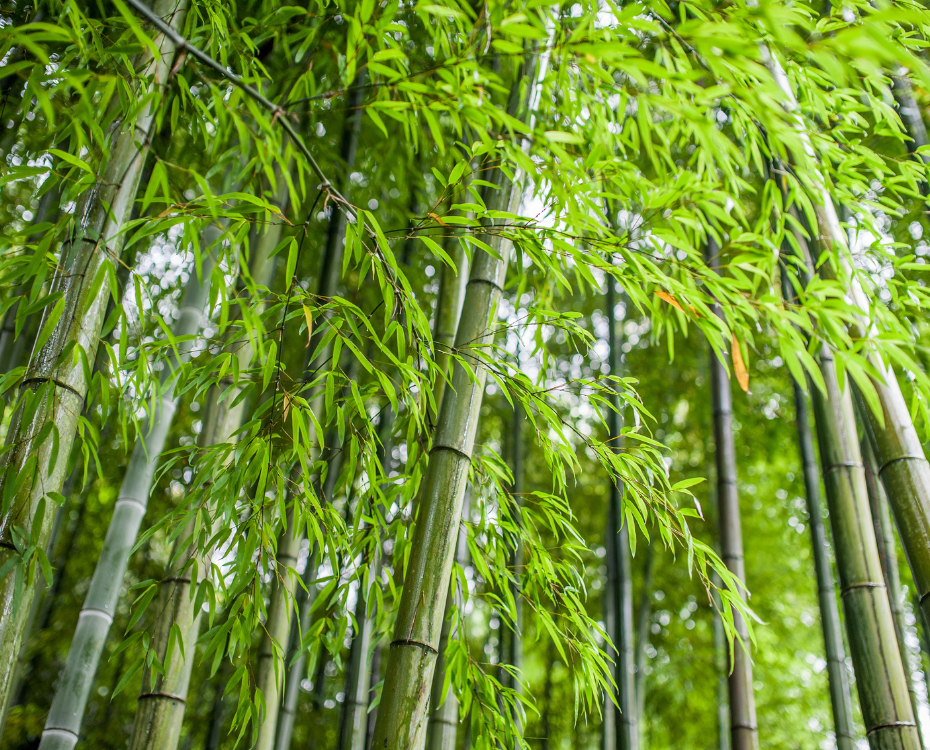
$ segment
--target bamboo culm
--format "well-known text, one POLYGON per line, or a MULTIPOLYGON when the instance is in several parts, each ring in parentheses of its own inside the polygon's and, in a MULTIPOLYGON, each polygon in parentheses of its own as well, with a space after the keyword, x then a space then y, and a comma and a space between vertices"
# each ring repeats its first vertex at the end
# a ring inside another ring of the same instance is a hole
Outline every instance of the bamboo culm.
MULTIPOLYGON (((443 269, 436 316, 434 335, 438 353, 437 360, 440 370, 434 389, 434 398, 437 408, 441 411, 445 390, 449 360, 460 318, 465 286, 468 276, 468 258, 461 243, 457 241, 452 257, 456 267, 456 274, 448 266, 443 269)), ((436 665, 430 690, 430 712, 428 720, 426 743, 427 750, 455 750, 457 737, 459 704, 451 685, 444 693, 446 662, 446 651, 452 632, 451 614, 455 601, 455 588, 451 587, 446 599, 436 665)), ((464 535, 460 532, 456 560, 463 565, 467 559, 467 545, 464 535)), ((467 496, 463 508, 463 517, 467 517, 467 496)))
MULTIPOLYGON (((153 644, 166 672, 158 674, 153 687, 148 665, 143 672, 143 684, 129 742, 129 750, 173 750, 177 748, 185 712, 190 675, 195 654, 194 645, 199 635, 201 610, 193 608, 191 572, 187 565, 197 553, 186 529, 177 539, 166 574, 160 583, 156 620, 154 624, 153 644), (171 659, 166 661, 169 632, 175 625, 179 629, 185 646, 183 650, 175 648, 171 659)), ((208 397, 199 442, 203 446, 231 441, 242 422, 246 404, 244 400, 232 407, 242 389, 236 387, 221 404, 217 404, 218 390, 212 390, 208 397)), ((258 236, 250 257, 249 272, 256 285, 262 288, 270 283, 275 263, 271 255, 280 238, 282 222, 273 222, 258 236)), ((244 342, 237 341, 233 347, 242 373, 248 371, 253 355, 253 345, 246 336, 244 342)), ((276 194, 272 200, 283 212, 286 208, 288 196, 286 181, 278 173, 276 194)), ((208 560, 196 559, 196 569, 201 577, 205 574, 208 560)))
MULTIPOLYGON (((909 694, 914 715, 918 717, 919 701, 911 672, 909 650, 906 643, 907 627, 904 614, 901 584, 896 549, 896 544, 887 497, 881 482, 878 478, 874 455, 867 439, 862 439, 860 444, 873 527, 875 533, 880 562, 888 594, 899 649, 904 670, 909 694)), ((919 720, 916 727, 921 731, 919 720)))
MULTIPOLYGON (((733 575, 745 584, 745 572, 736 469, 736 457, 732 426, 732 399, 729 380, 725 364, 712 350, 710 365, 717 477, 717 504, 721 558, 733 575)), ((735 629, 743 642, 732 644, 729 654, 729 675, 728 680, 730 727, 730 747, 734 750, 753 750, 759 746, 753 687, 752 663, 748 651, 748 631, 744 619, 734 609, 733 614, 735 629)), ((708 250, 712 267, 719 268, 719 254, 715 243, 709 243, 708 250)), ((720 315, 719 305, 715 305, 715 312, 720 315)))
MULTIPOLYGON (((608 514, 611 538, 606 548, 612 559, 608 568, 613 574, 613 581, 609 582, 608 593, 612 600, 612 629, 610 635, 617 653, 615 675, 618 691, 617 705, 610 706, 614 713, 614 727, 616 746, 622 750, 638 750, 639 744, 635 691, 635 663, 632 600, 631 554, 628 524, 624 523, 622 503, 622 487, 614 479, 610 483, 608 514)), ((612 276, 608 276, 605 300, 608 325, 610 375, 619 378, 621 371, 621 338, 617 330, 615 282, 612 276)), ((611 443, 614 450, 619 451, 622 446, 620 404, 619 393, 614 389, 611 396, 612 406, 608 419, 611 443)))
POLYGON ((873 356, 873 363, 884 376, 884 382, 872 379, 880 400, 884 425, 865 402, 859 390, 855 389, 857 407, 876 461, 876 472, 885 491, 911 571, 924 617, 930 617, 930 468, 894 372, 873 356))
MULTIPOLYGON (((285 528, 278 537, 276 557, 276 578, 271 597, 268 620, 259 654, 258 675, 258 688, 262 693, 265 709, 262 715, 254 750, 273 750, 285 675, 284 663, 291 630, 296 579, 290 572, 296 565, 301 539, 299 525, 293 521, 294 510, 292 506, 285 528)), ((334 205, 329 225, 317 285, 317 298, 328 299, 335 295, 340 281, 347 217, 347 212, 334 205)), ((349 176, 355 163, 362 120, 362 104, 365 94, 365 73, 359 73, 349 98, 341 146, 341 156, 346 166, 342 182, 343 191, 349 187, 349 176)), ((328 347, 315 360, 306 362, 305 371, 309 375, 319 369, 329 358, 328 347)), ((313 339, 307 349, 308 357, 312 355, 326 326, 317 324, 313 339)), ((322 394, 316 392, 309 400, 314 413, 323 414, 322 394)))
MULTIPOLYGON (((457 362, 453 366, 450 389, 444 394, 433 441, 412 540, 412 552, 405 577, 372 745, 380 750, 422 750, 425 741, 429 695, 436 663, 464 497, 479 419, 486 373, 480 359, 469 355, 469 349, 489 346, 493 340, 492 326, 500 301, 512 243, 496 233, 481 237, 496 251, 498 258, 476 249, 454 344, 460 356, 472 358, 473 376, 457 362)), ((485 202, 490 210, 516 211, 522 199, 522 173, 510 182, 497 167, 486 178, 499 189, 486 191, 485 202)), ((525 92, 533 97, 539 58, 538 47, 528 53, 510 96, 511 115, 531 118, 532 102, 519 100, 520 84, 526 81, 525 92)))
MULTIPOLYGON (((451 389, 444 394, 413 537, 412 550, 386 672, 372 746, 380 748, 422 748, 425 740, 427 703, 437 656, 457 534, 480 411, 486 373, 478 358, 473 358, 474 378, 457 363, 453 366, 451 389)), ((470 347, 483 347, 490 343, 489 327, 499 305, 507 262, 493 258, 484 251, 476 251, 456 337, 456 349, 465 357, 470 347)), ((500 201, 500 209, 512 212, 521 192, 508 183, 498 169, 491 175, 501 189, 489 196, 500 201)), ((506 259, 511 249, 499 234, 482 237, 506 259)))
POLYGON ((847 632, 866 733, 872 750, 895 748, 918 750, 920 743, 907 685, 870 514, 864 473, 849 390, 840 391, 831 352, 825 349, 821 353, 821 369, 827 389, 826 395, 814 387, 811 391, 830 517, 847 632))
MULTIPOLYGON (((833 354, 824 346, 821 351, 820 367, 826 387, 826 393, 812 388, 812 401, 817 433, 847 632, 867 739, 872 750, 920 748, 920 740, 908 693, 905 672, 897 645, 894 624, 881 570, 874 530, 872 525, 851 395, 848 388, 840 390, 833 354)), ((847 241, 826 182, 821 181, 814 205, 823 244, 846 251, 847 241)), ((792 87, 780 63, 763 45, 760 50, 763 61, 785 98, 785 108, 795 116, 795 126, 809 158, 816 160, 792 87)), ((815 271, 802 236, 799 241, 808 275, 815 271)), ((863 310, 861 299, 856 298, 856 283, 851 283, 855 303, 863 310)), ((905 548, 915 538, 902 532, 905 548)), ((923 554, 930 564, 930 549, 924 547, 923 554)), ((894 415, 899 418, 889 424, 901 425, 902 415, 894 415)), ((884 457, 882 450, 875 450, 880 462, 884 457)), ((914 568, 915 582, 920 580, 919 572, 914 568)), ((822 272, 831 270, 824 265, 822 272)))
MULTIPOLYGON (((21 387, 35 409, 18 409, 9 427, 5 443, 13 448, 3 456, 0 490, 24 475, 42 477, 38 482, 22 482, 0 521, 0 566, 18 554, 13 535, 13 525, 24 529, 39 549, 47 546, 55 504, 47 495, 62 488, 66 467, 89 386, 79 352, 93 363, 109 295, 109 285, 93 283, 122 252, 122 228, 131 211, 148 148, 148 136, 155 120, 155 110, 169 73, 175 45, 163 35, 156 40, 160 59, 148 59, 143 74, 152 94, 132 121, 126 123, 113 141, 102 179, 83 194, 76 209, 72 237, 61 247, 59 269, 52 283, 52 292, 61 292, 62 311, 48 341, 31 355, 21 387), (42 429, 51 424, 58 441, 46 439, 42 429), (32 416, 23 422, 24 412, 32 416)), ((35 579, 25 581, 20 568, 0 581, 0 716, 5 713, 22 636, 35 588, 35 579)), ((177 27, 183 20, 186 8, 183 0, 157 0, 154 10, 177 27)))
MULTIPOLYGON (((81 611, 64 670, 61 674, 42 737, 40 750, 68 750, 76 744, 85 709, 116 608, 130 554, 134 547, 145 512, 154 477, 179 401, 174 392, 176 367, 188 358, 193 342, 189 340, 178 343, 180 361, 171 357, 153 399, 153 410, 136 443, 123 481, 89 590, 81 611)), ((173 332, 174 337, 188 339, 199 332, 209 294, 212 262, 205 258, 200 276, 192 266, 173 332)), ((212 226, 204 232, 204 247, 212 247, 220 231, 212 226)))
POLYGON ((818 592, 819 608, 827 661, 828 682, 838 750, 855 750, 856 740, 844 642, 841 628, 835 584, 830 556, 830 545, 825 532, 820 487, 820 473, 817 467, 806 397, 801 385, 793 381, 796 410, 796 422, 800 455, 804 477, 806 501, 818 592))
MULTIPOLYGON (((459 720, 459 703, 451 682, 445 692, 446 653, 449 642, 456 637, 451 616, 458 592, 453 584, 448 593, 439 644, 436 666, 430 692, 430 709, 425 746, 427 750, 455 750, 459 720)), ((459 564, 464 564, 468 559, 467 535, 464 528, 460 527, 456 547, 456 559, 459 564)), ((466 490, 463 506, 463 518, 467 518, 469 510, 469 498, 466 490)))

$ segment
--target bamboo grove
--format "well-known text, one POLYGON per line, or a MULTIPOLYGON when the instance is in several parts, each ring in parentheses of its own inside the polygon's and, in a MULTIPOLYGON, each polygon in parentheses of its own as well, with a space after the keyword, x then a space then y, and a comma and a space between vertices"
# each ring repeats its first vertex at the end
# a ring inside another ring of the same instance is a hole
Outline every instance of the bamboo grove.
POLYGON ((930 741, 930 508, 927 241, 930 10, 915 0, 807 4, 789 0, 552 2, 188 0, 15 1, 0 6, 0 430, 0 745, 48 750, 76 747, 447 750, 462 748, 830 747, 915 750, 930 741))

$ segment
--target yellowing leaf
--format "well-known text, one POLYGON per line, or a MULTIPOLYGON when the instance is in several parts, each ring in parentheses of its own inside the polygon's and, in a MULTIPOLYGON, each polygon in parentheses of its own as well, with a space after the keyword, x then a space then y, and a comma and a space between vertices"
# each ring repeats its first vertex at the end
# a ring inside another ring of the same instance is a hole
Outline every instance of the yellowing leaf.
POLYGON ((312 312, 310 308, 306 306, 302 306, 307 326, 307 332, 308 342, 307 346, 309 346, 311 340, 313 327, 313 323, 312 312))
POLYGON ((749 392, 749 376, 747 368, 742 356, 739 342, 735 334, 732 334, 732 339, 731 346, 734 372, 738 383, 742 390, 747 393, 749 392))
POLYGON ((672 305, 680 311, 684 312, 684 310, 680 303, 671 295, 663 291, 656 291, 655 294, 665 301, 672 305))
POLYGON ((438 223, 443 226, 449 226, 438 214, 431 212, 427 215, 431 218, 438 223))

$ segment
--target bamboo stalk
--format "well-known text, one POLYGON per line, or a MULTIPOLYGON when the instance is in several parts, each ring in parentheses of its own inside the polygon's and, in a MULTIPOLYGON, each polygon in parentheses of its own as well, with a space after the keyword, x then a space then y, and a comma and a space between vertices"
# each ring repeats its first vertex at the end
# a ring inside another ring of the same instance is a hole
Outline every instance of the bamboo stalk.
MULTIPOLYGON (((914 716, 918 716, 919 702, 910 668, 909 650, 906 643, 907 628, 904 615, 901 585, 897 559, 895 540, 887 497, 876 472, 875 458, 867 439, 861 439, 860 444, 873 527, 875 534, 880 562, 886 586, 907 685, 914 716)), ((917 727, 920 733, 920 725, 918 720, 917 727)))
POLYGON ((645 666, 646 647, 649 641, 649 623, 651 618, 652 588, 652 580, 655 562, 655 556, 654 549, 651 544, 646 545, 643 575, 643 584, 637 618, 635 660, 635 687, 636 711, 639 730, 640 741, 643 742, 644 724, 643 720, 646 689, 645 666))
MULTIPOLYGON (((472 357, 474 377, 457 363, 453 367, 450 390, 444 395, 433 443, 417 520, 413 533, 412 551, 399 608, 373 741, 374 748, 422 748, 425 742, 428 697, 436 662, 462 505, 480 412, 486 374, 479 358, 472 357)), ((493 335, 491 328, 501 296, 510 244, 499 233, 481 237, 501 256, 500 260, 476 249, 455 342, 463 357, 470 348, 490 345, 493 335)), ((488 208, 514 212, 521 198, 521 191, 495 168, 487 180, 500 188, 487 193, 488 208)), ((531 67, 536 67, 533 53, 531 67)))
MULTIPOLYGON (((608 549, 613 558, 611 569, 615 578, 609 592, 612 597, 613 629, 610 634, 617 652, 615 675, 618 691, 618 704, 613 706, 616 746, 622 750, 638 750, 639 742, 635 690, 635 663, 632 600, 631 557, 629 529, 623 518, 622 488, 611 478, 609 501, 609 527, 613 537, 608 549)), ((608 324, 610 374, 619 378, 621 371, 621 338, 618 334, 615 316, 616 301, 613 276, 608 276, 605 299, 608 324)), ((611 395, 612 405, 608 420, 613 450, 620 451, 622 443, 619 393, 614 388, 611 395)))
MULTIPOLYGON (((144 671, 142 691, 134 719, 129 745, 131 750, 176 750, 185 713, 189 681, 200 624, 200 609, 194 610, 191 595, 192 582, 190 572, 184 572, 188 562, 196 554, 194 545, 186 531, 179 536, 172 553, 172 562, 160 584, 153 642, 166 670, 151 685, 149 668, 144 671), (167 635, 175 625, 181 631, 184 647, 183 654, 177 648, 166 664, 167 635)), ((230 408, 229 404, 234 403, 241 389, 236 389, 220 404, 216 404, 217 390, 211 390, 199 441, 204 446, 230 441, 241 424, 245 407, 244 401, 230 408)), ((251 257, 249 272, 257 286, 268 286, 275 262, 270 256, 280 237, 282 223, 274 222, 259 236, 251 257)), ((245 372, 250 366, 254 350, 251 341, 247 336, 244 341, 235 343, 235 351, 240 371, 245 372)), ((282 210, 286 208, 287 196, 286 181, 278 178, 278 191, 274 201, 282 210)), ((207 561, 198 559, 195 567, 201 576, 206 573, 207 561)))
POLYGON ((863 717, 870 745, 875 750, 887 748, 919 748, 920 744, 907 686, 870 515, 864 474, 849 391, 840 391, 832 355, 825 347, 821 354, 821 366, 828 393, 811 390, 829 509, 848 636, 863 717))
MULTIPOLYGON (((907 689, 904 666, 897 646, 893 620, 881 570, 874 530, 871 524, 864 473, 849 389, 840 390, 835 362, 829 349, 822 347, 820 365, 827 393, 812 388, 812 399, 840 583, 847 632, 867 738, 873 750, 888 748, 920 748, 920 740, 907 689)), ((815 209, 823 242, 845 251, 846 241, 826 181, 819 175, 820 181, 815 209)), ((800 115, 796 96, 781 65, 764 45, 760 49, 762 59, 785 98, 786 110, 795 115, 795 125, 808 156, 816 162, 816 156, 800 115)), ((855 304, 863 308, 854 283, 851 288, 855 304)), ((810 258, 805 256, 804 262, 810 274, 814 271, 810 258)), ((885 457, 881 450, 875 450, 881 461, 885 457)), ((930 550, 923 553, 930 563, 930 550)))
MULTIPOLYGON (((445 691, 446 654, 449 641, 456 637, 451 615, 457 593, 456 587, 452 585, 448 594, 438 649, 436 667, 431 685, 430 698, 430 709, 425 746, 426 750, 455 750, 459 720, 459 702, 451 683, 445 691)), ((460 526, 456 548, 456 560, 463 565, 468 559, 467 533, 460 526)), ((468 517, 469 499, 467 490, 463 502, 463 519, 468 517)), ((465 598, 460 594, 460 602, 465 598)))
MULTIPOLYGON (((60 269, 52 284, 52 292, 62 292, 63 309, 51 335, 39 351, 33 352, 20 388, 26 389, 25 400, 36 408, 18 409, 7 433, 6 444, 12 448, 3 458, 0 490, 24 475, 33 474, 39 481, 21 482, 0 522, 0 567, 20 554, 13 543, 12 526, 20 526, 32 535, 38 548, 46 547, 55 505, 47 495, 60 490, 89 385, 79 352, 90 362, 94 361, 109 294, 108 283, 93 284, 114 256, 118 257, 122 248, 121 228, 130 213, 148 148, 147 140, 174 49, 170 40, 162 35, 157 41, 161 58, 148 60, 143 73, 153 94, 117 137, 100 182, 85 192, 76 211, 75 235, 61 247, 60 269), (48 440, 47 425, 57 433, 57 440, 48 440), (74 346, 74 351, 64 357, 60 356, 74 346)), ((0 716, 5 713, 10 693, 11 679, 36 583, 22 580, 21 567, 0 583, 0 682, 0 716)), ((158 0, 155 10, 180 25, 186 8, 182 0, 158 0)))
MULTIPOLYGON (((745 571, 739 502, 737 490, 736 458, 732 427, 732 399, 728 375, 724 362, 712 350, 710 365, 715 441, 715 454, 717 473, 717 499, 719 532, 722 560, 738 580, 745 585, 745 571)), ((758 747, 758 733, 754 700, 752 663, 748 650, 748 632, 744 618, 733 610, 734 627, 742 642, 733 644, 729 652, 729 674, 728 681, 731 745, 732 750, 753 750, 758 747)), ((710 266, 719 269, 719 251, 713 243, 709 243, 710 266)), ((714 304, 716 314, 721 315, 720 304, 714 304)))
MULTIPOLYGON (((719 595, 715 593, 713 612, 713 634, 716 672, 717 672, 716 700, 717 750, 730 750, 729 711, 729 697, 727 673, 727 645, 725 631, 720 613, 721 603, 719 595)), ((722 583, 717 573, 713 571, 712 578, 715 587, 720 587, 722 583)))
MULTIPOLYGON (((158 388, 152 413, 136 442, 118 497, 89 590, 81 611, 67 660, 47 718, 40 745, 41 750, 73 747, 78 738, 84 712, 117 605, 130 554, 134 547, 145 512, 154 477, 179 401, 174 391, 176 369, 189 357, 192 341, 178 343, 179 357, 171 356, 158 388)), ((213 261, 204 258, 201 275, 192 267, 172 335, 178 338, 188 338, 199 332, 209 293, 213 261)), ((212 227, 204 232, 204 245, 211 248, 218 236, 218 229, 212 227)))
POLYGON ((820 474, 817 468, 806 397, 800 385, 793 380, 799 448, 805 484, 805 493, 818 593, 819 607, 827 660, 828 682, 838 750, 854 750, 856 743, 845 651, 841 628, 830 554, 830 545, 825 533, 820 486, 820 474))
MULTIPOLYGON (((463 283, 468 277, 468 258, 460 241, 452 255, 456 268, 456 274, 448 266, 443 269, 437 305, 434 338, 437 348, 437 362, 439 373, 434 388, 434 398, 437 410, 441 411, 449 365, 449 360, 460 318, 465 287, 463 283)), ((446 599, 436 665, 430 689, 430 712, 427 729, 426 746, 427 750, 455 750, 457 738, 459 703, 451 684, 444 692, 446 665, 446 651, 450 637, 454 636, 451 630, 451 612, 454 604, 455 588, 451 587, 446 599)), ((457 559, 463 565, 468 555, 464 536, 460 531, 457 559)), ((463 516, 467 516, 467 497, 463 505, 463 516)))

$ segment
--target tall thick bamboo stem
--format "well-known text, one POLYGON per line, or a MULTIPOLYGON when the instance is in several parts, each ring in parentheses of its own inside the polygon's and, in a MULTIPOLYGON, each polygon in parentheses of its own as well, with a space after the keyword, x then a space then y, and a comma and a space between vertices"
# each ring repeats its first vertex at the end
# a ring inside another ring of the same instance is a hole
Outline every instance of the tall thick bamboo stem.
POLYGON ((918 749, 920 745, 889 601, 882 573, 874 531, 869 510, 867 491, 849 389, 840 392, 832 355, 825 347, 821 354, 821 367, 827 390, 826 395, 816 388, 811 390, 839 576, 849 642, 867 737, 873 750, 892 748, 918 749))
MULTIPOLYGON (((459 703, 451 682, 445 692, 446 653, 449 642, 456 637, 451 614, 453 607, 456 602, 457 588, 452 585, 447 596, 435 670, 431 686, 428 726, 425 746, 426 750, 455 750, 459 720, 459 703)), ((468 559, 467 533, 460 526, 456 548, 456 561, 463 565, 468 559)), ((469 505, 468 492, 466 491, 463 507, 463 518, 467 518, 469 505)))
MULTIPOLYGON (((609 633, 617 651, 615 675, 618 691, 618 705, 614 707, 615 717, 616 746, 622 750, 638 750, 639 742, 635 689, 635 663, 632 596, 631 554, 628 524, 624 523, 621 486, 611 478, 608 516, 611 539, 607 549, 613 560, 610 569, 616 577, 608 591, 613 600, 613 630, 609 633)), ((613 276, 608 276, 605 302, 608 325, 610 374, 619 378, 621 371, 621 339, 618 334, 615 313, 616 302, 613 276)), ((619 394, 615 389, 611 394, 612 406, 608 421, 612 446, 615 451, 621 450, 621 404, 619 394)))
POLYGON ((820 474, 817 466, 805 392, 797 382, 793 381, 799 449, 803 469, 808 517, 818 592, 819 608, 827 660, 828 682, 838 750, 854 750, 856 742, 845 650, 841 628, 838 605, 830 555, 830 545, 825 532, 820 487, 820 474))
MULTIPOLYGON (((296 564, 302 536, 297 524, 292 521, 293 507, 289 514, 286 527, 278 537, 276 552, 276 579, 272 592, 268 619, 259 655, 257 688, 262 692, 264 707, 254 750, 274 750, 285 672, 284 663, 291 627, 293 610, 295 579, 289 572, 296 564)), ((327 299, 335 296, 340 280, 347 218, 345 212, 334 205, 324 248, 317 288, 317 298, 327 299)), ((341 145, 341 157, 346 166, 341 185, 344 194, 349 186, 349 176, 355 163, 362 120, 362 104, 365 94, 364 73, 360 73, 352 87, 341 145)), ((328 352, 324 351, 304 369, 309 373, 319 369, 328 358, 328 352)), ((311 409, 319 415, 322 411, 322 399, 320 394, 315 394, 310 398, 311 409)), ((320 334, 316 333, 308 348, 308 357, 314 351, 320 334)), ((326 327, 317 325, 317 331, 323 331, 326 327)))
MULTIPOLYGON (((121 228, 130 213, 148 148, 147 143, 161 91, 168 76, 174 47, 167 38, 156 39, 161 58, 147 62, 143 73, 153 95, 115 139, 101 181, 83 194, 76 211, 73 237, 61 247, 59 271, 52 284, 52 292, 62 292, 61 313, 52 334, 39 351, 33 351, 21 388, 36 408, 16 411, 5 442, 12 449, 3 456, 0 490, 24 475, 33 475, 37 480, 21 482, 0 522, 0 566, 20 554, 14 542, 13 525, 26 529, 40 548, 46 547, 55 506, 47 494, 60 491, 89 384, 82 362, 94 361, 109 294, 109 284, 94 285, 95 278, 111 263, 110 253, 118 257, 122 248, 121 228), (52 426, 58 440, 51 440, 45 426, 52 426)), ((5 577, 0 585, 0 715, 5 714, 14 669, 36 582, 22 580, 21 569, 5 577)), ((177 25, 182 21, 186 7, 181 0, 157 0, 156 10, 177 25)))
MULTIPOLYGON (((745 569, 736 470, 736 457, 732 426, 732 399, 728 375, 724 362, 712 350, 710 364, 710 374, 714 421, 718 519, 721 556, 729 571, 745 585, 745 569)), ((732 750, 754 750, 758 745, 758 737, 753 686, 752 664, 748 649, 748 632, 744 618, 734 610, 734 626, 743 643, 733 643, 729 653, 729 675, 728 680, 731 746, 732 750)), ((711 267, 719 268, 719 252, 715 245, 709 248, 711 267)), ((715 305, 715 312, 720 315, 719 305, 715 305)))
MULTIPOLYGON (((77 743, 84 712, 117 605, 127 565, 144 516, 155 473, 179 402, 174 390, 177 367, 188 358, 193 342, 188 340, 178 343, 179 360, 172 356, 154 396, 152 413, 136 442, 118 497, 89 590, 81 611, 64 670, 61 674, 42 737, 41 750, 70 749, 77 743)), ((199 332, 209 292, 213 261, 204 259, 201 276, 192 268, 173 331, 174 337, 188 339, 199 332)), ((210 248, 218 237, 218 230, 214 227, 204 231, 204 245, 210 248)))
MULTIPOLYGON (((873 527, 875 532, 880 562, 887 590, 899 648, 914 716, 918 717, 919 703, 911 671, 909 650, 906 643, 907 627, 904 614, 901 584, 896 551, 896 544, 887 497, 876 472, 875 459, 867 439, 862 439, 860 443, 873 527)), ((920 724, 918 720, 917 726, 920 733, 920 724)))
MULTIPOLYGON (((200 624, 200 610, 194 610, 191 599, 191 571, 184 569, 196 551, 186 530, 179 537, 172 552, 172 561, 160 585, 153 641, 157 653, 165 668, 165 673, 158 675, 153 688, 148 667, 143 673, 143 686, 135 716, 129 744, 130 750, 176 750, 185 713, 189 681, 200 624), (166 661, 168 635, 174 626, 180 630, 184 646, 183 653, 176 647, 171 659, 166 661), (187 543, 187 548, 182 551, 181 545, 187 543)), ((199 440, 203 446, 231 441, 242 422, 246 406, 244 400, 232 407, 242 389, 236 388, 221 404, 217 404, 218 391, 211 391, 199 440)), ((249 273, 257 286, 268 286, 275 263, 270 255, 280 239, 282 223, 274 222, 258 237, 250 259, 249 273)), ((237 341, 234 348, 241 372, 246 372, 251 365, 253 346, 248 336, 242 341, 237 341)), ((284 210, 287 204, 287 183, 279 177, 275 204, 284 210)), ((202 577, 206 572, 206 560, 197 559, 197 571, 202 577)))
MULTIPOLYGON (((468 258, 461 243, 456 243, 455 252, 451 254, 456 266, 456 274, 449 267, 444 267, 437 306, 434 336, 437 348, 437 360, 440 370, 434 389, 434 398, 437 409, 441 411, 445 390, 449 359, 460 318, 465 285, 468 275, 468 258)), ((427 730, 426 745, 427 750, 455 750, 457 737, 459 704, 451 683, 445 691, 446 651, 452 632, 451 614, 454 604, 455 588, 451 586, 446 599, 436 665, 430 691, 430 711, 427 730)), ((467 558, 467 545, 460 531, 457 560, 462 565, 467 558)), ((463 507, 463 516, 467 517, 467 499, 463 507)))
POLYGON ((930 468, 894 372, 873 356, 872 362, 884 376, 884 382, 876 379, 872 380, 880 399, 884 426, 856 390, 857 407, 876 460, 876 473, 880 478, 897 525, 900 538, 910 567, 924 617, 930 617, 930 468))
MULTIPOLYGON (((894 624, 881 570, 874 530, 871 523, 865 479, 849 389, 840 390, 835 361, 828 347, 822 347, 820 365, 827 393, 812 388, 813 404, 847 631, 867 738, 873 750, 921 747, 894 628, 894 624)), ((823 243, 839 250, 842 260, 848 247, 827 183, 822 174, 816 174, 819 184, 814 206, 823 243)), ((795 117, 795 125, 807 155, 816 166, 817 158, 806 130, 793 89, 780 63, 763 45, 760 49, 762 59, 785 98, 785 109, 795 117)), ((910 418, 896 413, 897 419, 885 423, 896 426, 909 425, 916 438, 910 418)), ((924 528, 930 530, 930 519, 911 503, 905 503, 924 522, 924 528)), ((922 554, 930 574, 930 548, 925 547, 929 536, 924 532, 922 554)), ((853 282, 851 288, 855 303, 863 310, 861 292, 853 282)), ((920 535, 907 530, 905 548, 920 535)), ((885 451, 875 450, 880 462, 885 458, 885 451)), ((814 271, 807 257, 805 261, 810 273, 814 271)), ((888 398, 883 398, 883 407, 889 407, 888 398)), ((889 382, 898 385, 892 374, 889 382)), ((928 465, 920 453, 924 468, 928 465)), ((914 568, 915 582, 919 571, 914 568)))
MULTIPOLYGON (((488 346, 493 340, 492 327, 500 301, 511 243, 497 233, 481 237, 499 254, 500 260, 476 248, 454 346, 462 356, 472 358, 473 376, 458 363, 454 364, 450 390, 444 394, 432 446, 417 519, 413 533, 412 549, 396 623, 372 745, 383 750, 422 750, 425 741, 428 701, 438 653, 458 529, 479 418, 486 374, 480 358, 469 355, 469 349, 488 346)), ((488 181, 500 188, 486 192, 487 208, 514 212, 520 204, 522 176, 511 183, 497 167, 488 176, 488 181)), ((528 54, 525 91, 533 92, 538 51, 528 54)), ((527 116, 528 107, 513 95, 510 100, 527 116)), ((521 75, 514 91, 519 91, 521 75)))

